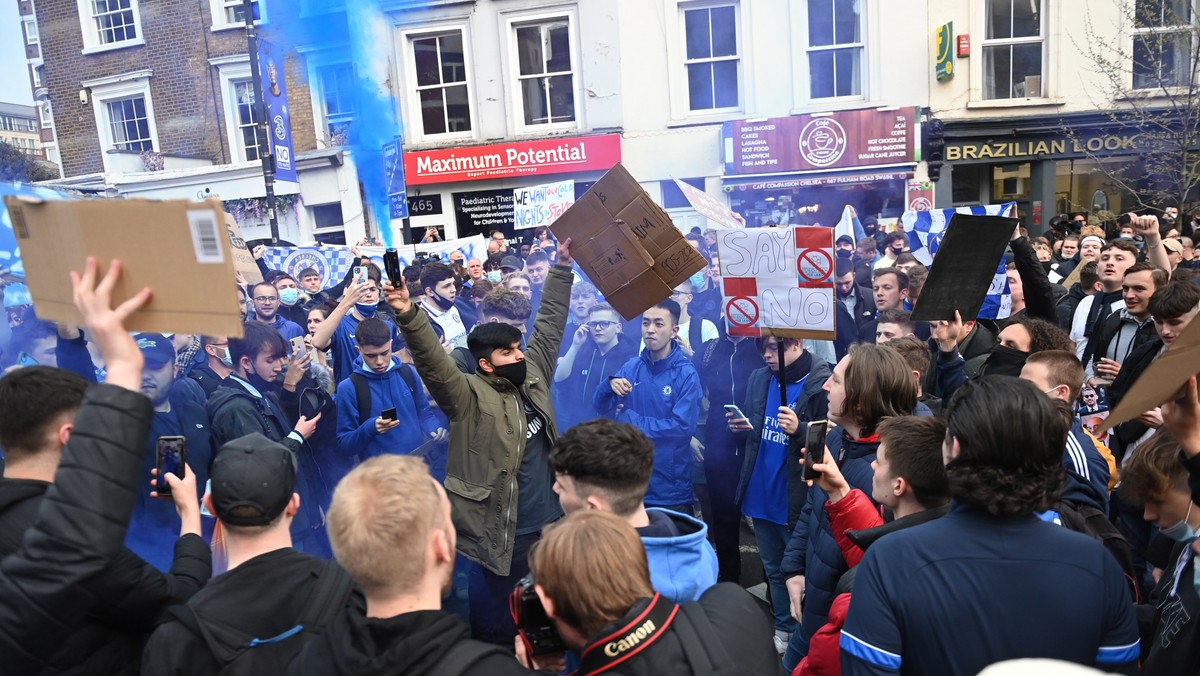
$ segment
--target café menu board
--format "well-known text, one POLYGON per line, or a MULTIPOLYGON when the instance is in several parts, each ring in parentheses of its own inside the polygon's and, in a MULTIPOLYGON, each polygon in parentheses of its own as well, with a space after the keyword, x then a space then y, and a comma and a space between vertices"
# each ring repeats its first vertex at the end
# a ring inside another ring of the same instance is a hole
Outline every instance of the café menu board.
POLYGON ((727 174, 753 174, 801 171, 821 171, 873 166, 912 163, 918 161, 918 140, 919 108, 907 107, 883 111, 875 109, 844 111, 826 114, 802 115, 753 121, 731 121, 724 124, 727 174))

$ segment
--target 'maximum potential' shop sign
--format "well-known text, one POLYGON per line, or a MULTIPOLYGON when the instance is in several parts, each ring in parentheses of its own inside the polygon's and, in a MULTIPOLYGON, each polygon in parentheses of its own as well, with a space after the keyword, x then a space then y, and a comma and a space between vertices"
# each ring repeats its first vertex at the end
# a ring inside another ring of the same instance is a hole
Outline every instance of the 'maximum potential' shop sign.
POLYGON ((621 160, 621 137, 618 133, 594 136, 570 137, 409 152, 404 153, 406 182, 408 186, 417 185, 595 171, 606 171, 621 160))
POLYGON ((870 109, 811 114, 769 119, 726 122, 724 128, 726 173, 732 175, 834 170, 861 167, 910 164, 919 160, 917 135, 918 109, 910 107, 890 109, 870 109))

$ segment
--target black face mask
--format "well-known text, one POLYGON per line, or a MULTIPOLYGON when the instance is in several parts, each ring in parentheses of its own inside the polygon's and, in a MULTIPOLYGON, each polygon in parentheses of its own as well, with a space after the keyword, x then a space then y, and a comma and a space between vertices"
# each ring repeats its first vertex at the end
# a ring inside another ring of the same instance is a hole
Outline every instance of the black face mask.
POLYGON ((1004 345, 997 345, 993 350, 986 361, 982 372, 986 375, 1004 375, 1019 377, 1025 363, 1030 354, 1004 345))
POLYGON ((454 306, 454 300, 448 300, 439 293, 435 292, 428 296, 442 311, 447 311, 454 306))
POLYGON ((266 394, 274 389, 276 381, 269 381, 259 376, 256 372, 250 371, 247 375, 247 382, 262 394, 266 394))
POLYGON ((838 249, 836 254, 839 258, 843 258, 848 259, 852 257, 854 252, 853 250, 838 249))
POLYGON ((509 364, 494 366, 492 371, 496 377, 506 379, 514 386, 519 388, 524 383, 527 373, 527 366, 524 360, 520 360, 509 364))

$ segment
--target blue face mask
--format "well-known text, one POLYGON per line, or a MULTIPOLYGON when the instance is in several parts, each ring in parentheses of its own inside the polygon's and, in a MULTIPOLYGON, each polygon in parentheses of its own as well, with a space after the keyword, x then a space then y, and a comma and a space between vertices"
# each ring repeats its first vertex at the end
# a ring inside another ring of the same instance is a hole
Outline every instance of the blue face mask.
POLYGON ((280 289, 279 292, 280 302, 286 306, 293 306, 299 301, 299 293, 298 289, 290 288, 280 289))
POLYGON ((691 276, 689 280, 694 290, 699 290, 703 287, 705 279, 704 274, 704 269, 691 276))
POLYGON ((1169 527, 1159 530, 1162 535, 1178 542, 1187 542, 1193 540, 1197 536, 1188 523, 1188 519, 1193 505, 1190 501, 1188 510, 1183 520, 1169 527))
POLYGON ((499 271, 489 271, 487 274, 488 281, 494 284, 499 284, 502 280, 502 273, 499 271))
POLYGON ((377 307, 375 304, 366 304, 356 303, 355 308, 359 315, 365 318, 373 317, 376 313, 377 307))

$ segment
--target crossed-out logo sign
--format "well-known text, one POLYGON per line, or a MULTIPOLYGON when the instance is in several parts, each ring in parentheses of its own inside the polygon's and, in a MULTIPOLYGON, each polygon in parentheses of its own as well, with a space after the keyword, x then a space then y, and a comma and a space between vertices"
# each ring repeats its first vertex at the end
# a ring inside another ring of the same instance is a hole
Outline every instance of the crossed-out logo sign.
POLYGON ((328 285, 328 265, 326 261, 323 257, 315 255, 309 252, 299 251, 288 256, 284 263, 283 269, 287 271, 294 277, 298 278, 299 272, 308 268, 314 268, 323 280, 323 286, 328 285))
POLYGON ((846 132, 839 122, 831 118, 816 118, 807 123, 801 131, 799 138, 799 146, 802 157, 809 163, 818 167, 825 167, 833 164, 839 160, 845 152, 847 140, 846 132))

